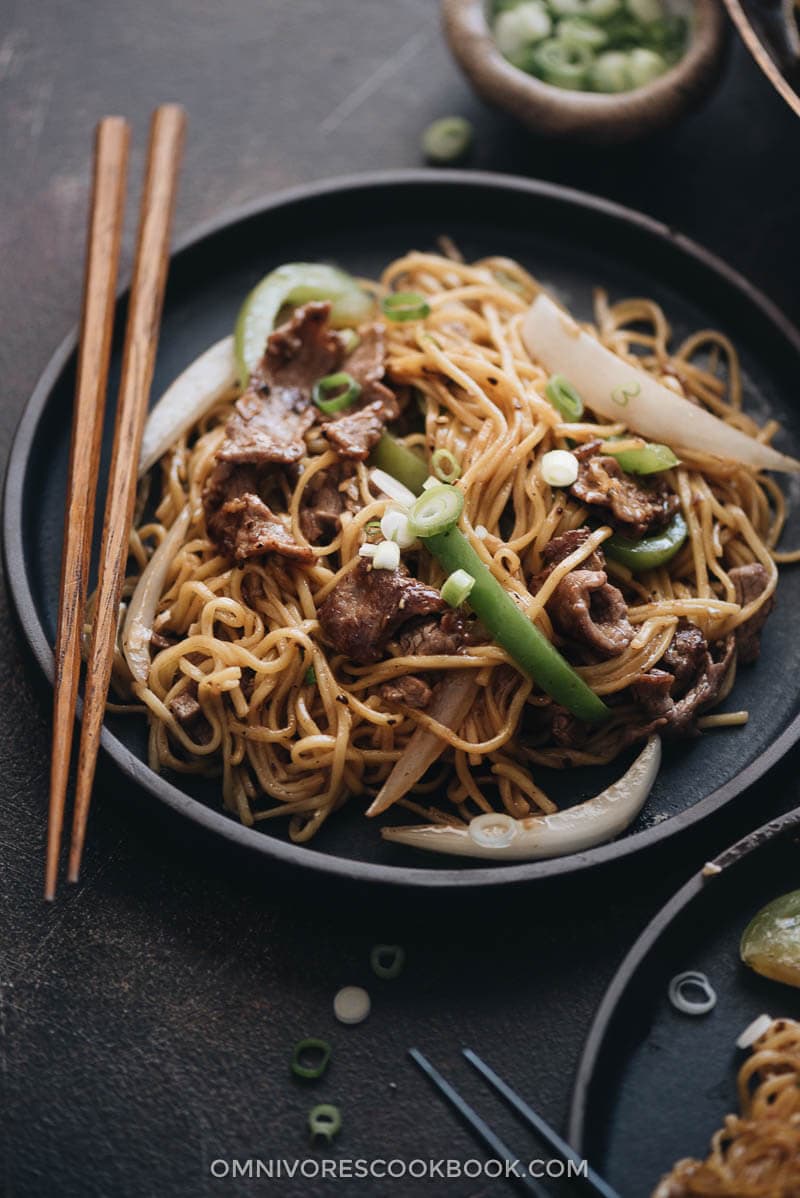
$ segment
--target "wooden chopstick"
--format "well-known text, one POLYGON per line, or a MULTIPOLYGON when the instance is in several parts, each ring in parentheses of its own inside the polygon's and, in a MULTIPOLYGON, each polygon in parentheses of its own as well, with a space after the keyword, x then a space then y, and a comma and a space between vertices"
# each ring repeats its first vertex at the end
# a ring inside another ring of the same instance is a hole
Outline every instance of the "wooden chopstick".
POLYGON ((96 131, 74 411, 73 415, 55 656, 53 728, 48 829, 44 897, 54 899, 68 780, 81 661, 81 646, 108 373, 111 348, 120 247, 124 215, 130 128, 122 117, 104 117, 96 131))
POLYGON ((79 874, 106 701, 112 669, 120 603, 136 495, 138 460, 154 367, 169 255, 169 241, 185 127, 185 113, 178 105, 163 105, 156 110, 152 119, 127 322, 112 455, 101 545, 97 597, 87 669, 68 878, 75 883, 79 874))

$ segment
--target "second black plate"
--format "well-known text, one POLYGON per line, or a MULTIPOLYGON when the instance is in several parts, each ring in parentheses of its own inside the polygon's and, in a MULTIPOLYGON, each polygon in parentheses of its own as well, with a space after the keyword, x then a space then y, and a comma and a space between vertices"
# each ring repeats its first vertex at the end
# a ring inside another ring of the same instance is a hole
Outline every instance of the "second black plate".
POLYGON ((712 1134, 723 1125, 725 1114, 737 1111, 736 1074, 746 1055, 736 1048, 736 1038, 761 1013, 800 1020, 800 990, 759 977, 739 961, 739 939, 749 920, 767 901, 797 888, 800 875, 800 812, 792 812, 749 836, 715 859, 722 872, 713 876, 697 875, 680 890, 645 930, 619 969, 596 1016, 579 1067, 572 1105, 569 1139, 625 1198, 645 1198, 677 1160, 687 1156, 706 1159, 712 1134), (666 995, 671 977, 688 969, 703 971, 716 991, 718 1003, 707 1016, 686 1016, 675 1010, 666 995))
MULTIPOLYGON (((475 173, 407 171, 309 186, 222 220, 188 239, 172 258, 153 394, 157 396, 188 362, 231 329, 241 300, 257 279, 281 261, 329 259, 361 275, 376 276, 390 260, 412 248, 430 248, 443 231, 455 239, 469 259, 497 253, 519 258, 581 316, 590 316, 593 287, 603 285, 613 298, 646 294, 662 304, 678 336, 712 325, 731 335, 741 352, 747 410, 776 417, 785 426, 781 446, 800 446, 800 412, 793 406, 800 366, 800 338, 773 307, 725 265, 656 222, 606 202, 545 184, 475 173)), ((770 620, 761 662, 738 678, 734 703, 752 712, 747 728, 721 731, 669 749, 653 794, 630 833, 615 843, 564 859, 496 868, 418 855, 383 842, 357 801, 329 821, 309 847, 290 845, 273 823, 269 832, 246 829, 220 810, 217 786, 155 775, 147 768, 144 720, 109 716, 102 746, 128 780, 216 835, 287 864, 374 882, 425 886, 490 885, 572 872, 634 853, 707 815, 751 785, 800 735, 800 676, 792 666, 796 627, 792 613, 800 602, 800 570, 786 570, 781 583, 778 609, 770 620)), ((12 449, 5 490, 4 537, 7 578, 21 627, 41 669, 51 678, 75 354, 72 336, 52 359, 27 407, 12 449)), ((620 771, 618 767, 551 776, 543 781, 558 801, 577 801, 598 791, 620 771)), ((120 358, 119 340, 112 365, 111 394, 115 394, 120 358)))

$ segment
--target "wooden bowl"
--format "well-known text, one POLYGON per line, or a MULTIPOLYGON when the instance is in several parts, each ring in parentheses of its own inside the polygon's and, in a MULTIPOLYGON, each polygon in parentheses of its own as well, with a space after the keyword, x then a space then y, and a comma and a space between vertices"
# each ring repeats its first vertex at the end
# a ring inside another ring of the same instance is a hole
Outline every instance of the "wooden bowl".
POLYGON ((718 82, 728 38, 728 26, 721 0, 693 0, 690 43, 684 56, 665 75, 636 90, 611 95, 567 90, 551 86, 511 65, 498 50, 487 21, 485 0, 442 0, 444 31, 453 54, 477 92, 489 102, 510 112, 540 135, 551 138, 569 138, 586 143, 605 145, 635 140, 669 124, 700 103, 718 82))

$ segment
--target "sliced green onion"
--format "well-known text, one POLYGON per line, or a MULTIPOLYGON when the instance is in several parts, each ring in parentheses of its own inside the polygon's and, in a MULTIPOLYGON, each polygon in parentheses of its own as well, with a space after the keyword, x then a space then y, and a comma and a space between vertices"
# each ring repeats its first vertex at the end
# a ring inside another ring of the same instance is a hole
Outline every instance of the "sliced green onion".
POLYGON ((423 319, 430 314, 430 307, 424 296, 419 293, 410 291, 392 293, 381 301, 382 312, 393 322, 404 322, 423 319))
POLYGON ((357 331, 352 328, 345 328, 340 332, 340 336, 345 354, 351 355, 360 344, 361 338, 357 331))
POLYGON ((549 0, 549 8, 558 16, 581 16, 596 21, 605 21, 616 15, 622 9, 622 0, 549 0))
POLYGON ((615 457, 621 467, 625 472, 643 475, 653 474, 673 467, 679 464, 679 460, 671 449, 666 445, 655 443, 647 443, 643 448, 627 450, 617 453, 612 452, 611 456, 615 457))
POLYGON ((568 380, 561 375, 553 375, 547 382, 545 390, 548 400, 568 422, 575 422, 580 420, 584 411, 584 405, 580 395, 568 380))
POLYGON ((305 685, 316 685, 317 680, 316 675, 315 668, 311 666, 305 671, 304 682, 305 685))
POLYGON ((436 164, 445 164, 459 162, 467 156, 473 142, 473 126, 466 118, 458 116, 446 116, 433 121, 423 133, 421 143, 424 156, 430 162, 436 164))
POLYGON ((378 468, 404 483, 415 495, 419 492, 428 476, 428 468, 422 457, 414 451, 405 446, 389 433, 384 433, 370 456, 370 465, 378 468))
POLYGON ((637 20, 645 24, 650 24, 664 18, 664 9, 661 0, 627 0, 627 7, 632 16, 637 20))
POLYGON ((638 381, 626 386, 621 385, 614 388, 611 394, 612 401, 622 407, 626 407, 630 399, 635 397, 640 393, 641 387, 638 381))
POLYGON ((433 475, 429 475, 422 484, 421 491, 427 491, 434 487, 441 485, 439 479, 433 475))
POLYGON ((603 549, 608 556, 626 566, 635 573, 659 567, 669 562, 677 553, 685 542, 688 532, 686 523, 681 513, 676 513, 671 522, 663 532, 637 541, 615 534, 603 543, 603 549))
POLYGON ((461 475, 462 471, 459 462, 449 450, 441 448, 434 451, 432 458, 432 466, 434 474, 439 481, 446 483, 454 483, 461 475))
POLYGON ((592 65, 589 75, 589 83, 593 90, 604 93, 620 93, 631 89, 632 85, 628 55, 621 51, 615 51, 609 50, 599 55, 592 65))
POLYGON ((513 62, 526 52, 530 46, 548 37, 551 31, 551 19, 545 6, 540 0, 527 0, 500 14, 494 23, 493 32, 496 44, 501 53, 513 62))
POLYGON ((461 606, 468 597, 475 584, 475 578, 463 569, 458 569, 448 577, 442 587, 441 592, 442 599, 449 605, 455 608, 461 606))
POLYGON ((373 971, 379 978, 386 980, 396 979, 402 971, 405 963, 405 951, 400 945, 375 945, 372 949, 370 955, 370 964, 373 971))
POLYGON ((440 484, 425 491, 415 502, 409 513, 411 530, 419 537, 424 538, 443 532, 457 523, 464 506, 464 498, 462 492, 452 486, 440 484))
MULTIPOLYGON (((503 646, 522 670, 534 679, 540 688, 583 721, 595 721, 607 718, 611 712, 522 610, 487 567, 458 528, 452 527, 446 531, 428 537, 424 544, 449 574, 463 568, 475 580, 468 603, 493 639, 503 646)), ((442 488, 451 492, 454 488, 442 488)))
POLYGON ((636 47, 629 52, 629 70, 632 86, 636 88, 644 86, 664 74, 668 69, 668 64, 666 60, 659 52, 643 47, 636 47))
POLYGON ((608 34, 604 28, 583 17, 575 16, 563 19, 558 24, 556 32, 558 38, 565 42, 585 45, 589 50, 596 52, 607 45, 609 38, 608 34))
POLYGON ((551 38, 539 44, 532 53, 531 61, 534 72, 548 84, 561 88, 573 90, 581 90, 585 88, 593 57, 591 50, 585 44, 558 38, 551 38))
POLYGON ((372 558, 373 569, 397 570, 400 564, 400 545, 395 541, 391 541, 385 540, 375 547, 375 552, 372 558))
POLYGON ((295 1045, 290 1064, 291 1072, 299 1077, 306 1079, 316 1079, 322 1076, 327 1068, 331 1054, 331 1046, 324 1040, 313 1038, 308 1038, 302 1040, 295 1045))
POLYGON ((385 513, 380 522, 380 529, 386 541, 396 541, 401 550, 409 548, 415 543, 416 538, 411 529, 407 512, 396 508, 390 508, 385 513))
POLYGON ((549 486, 560 488, 571 486, 577 480, 579 472, 579 463, 574 454, 566 450, 553 450, 544 454, 541 460, 541 475, 543 479, 549 486))
POLYGON ((321 1135, 330 1144, 340 1130, 342 1125, 341 1113, 338 1107, 332 1104, 319 1104, 310 1110, 308 1117, 308 1122, 312 1140, 321 1135))
POLYGON ((315 404, 324 414, 332 414, 350 407, 360 397, 362 387, 346 370, 323 377, 314 385, 312 396, 315 404))
POLYGON ((688 33, 688 25, 685 17, 674 14, 670 14, 645 26, 640 43, 662 54, 668 63, 673 63, 679 58, 685 49, 688 33))

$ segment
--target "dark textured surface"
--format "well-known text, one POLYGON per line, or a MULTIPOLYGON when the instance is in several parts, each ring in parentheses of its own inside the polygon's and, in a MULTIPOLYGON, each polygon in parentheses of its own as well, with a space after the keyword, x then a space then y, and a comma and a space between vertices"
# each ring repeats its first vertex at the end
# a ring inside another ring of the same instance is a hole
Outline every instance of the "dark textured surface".
MULTIPOLYGON (((40 902, 48 744, 46 705, 37 699, 4 607, 2 667, 2 1045, 4 1182, 8 1196, 194 1196, 215 1193, 450 1193, 459 1196, 504 1192, 500 1183, 213 1181, 207 1163, 236 1154, 294 1158, 306 1151, 303 1114, 314 1101, 337 1099, 346 1113, 339 1156, 471 1156, 473 1144, 403 1059, 410 1031, 525 1151, 528 1143, 456 1060, 459 1044, 470 1041, 556 1123, 564 1118, 574 1064, 593 1010, 624 951, 658 904, 703 860, 750 826, 798 802, 795 756, 734 810, 638 866, 576 886, 540 888, 476 902, 397 902, 250 872, 144 809, 118 800, 113 783, 99 787, 83 883, 48 910, 40 902), (286 1060, 294 1039, 314 1032, 332 1036, 337 1057, 325 1081, 307 1089, 288 1080, 286 1060), (337 986, 367 980, 375 999, 371 1021, 358 1030, 334 1027, 329 1004, 337 986), (367 955, 375 939, 402 941, 410 953, 407 972, 395 985, 368 982, 367 955)), ((566 147, 545 147, 473 100, 439 42, 432 0, 368 6, 355 0, 209 3, 155 0, 100 6, 85 0, 5 0, 0 37, 2 96, 0 219, 3 270, 0 297, 0 434, 4 447, 39 371, 77 314, 88 176, 89 128, 104 111, 124 111, 135 120, 138 173, 149 107, 159 99, 179 99, 190 109, 190 135, 177 222, 179 232, 231 205, 293 183, 359 169, 416 163, 418 131, 442 111, 461 111, 477 125, 476 165, 558 179, 635 205, 703 241, 739 268, 798 319, 796 198, 800 173, 797 124, 742 51, 734 52, 723 86, 704 112, 643 148, 592 155, 566 147)))

